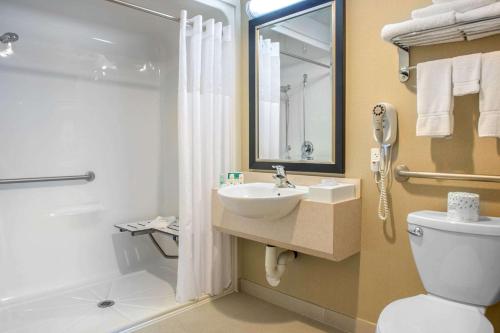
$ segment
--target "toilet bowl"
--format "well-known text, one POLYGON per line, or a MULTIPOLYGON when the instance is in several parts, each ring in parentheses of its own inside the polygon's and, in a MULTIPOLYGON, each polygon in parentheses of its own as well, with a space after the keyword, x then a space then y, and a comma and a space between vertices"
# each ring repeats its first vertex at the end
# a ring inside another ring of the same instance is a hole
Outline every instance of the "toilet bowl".
POLYGON ((484 309, 472 306, 446 300, 430 295, 419 295, 412 297, 398 300, 390 304, 384 309, 379 318, 377 325, 377 333, 438 333, 495 333, 492 325, 484 315, 484 309))
POLYGON ((408 215, 408 231, 413 254, 420 277, 428 294, 398 300, 386 306, 380 315, 377 325, 377 333, 494 333, 493 326, 484 315, 485 307, 498 303, 500 299, 500 265, 498 265, 498 256, 500 252, 500 218, 483 217, 477 223, 448 221, 444 212, 420 211, 408 215))

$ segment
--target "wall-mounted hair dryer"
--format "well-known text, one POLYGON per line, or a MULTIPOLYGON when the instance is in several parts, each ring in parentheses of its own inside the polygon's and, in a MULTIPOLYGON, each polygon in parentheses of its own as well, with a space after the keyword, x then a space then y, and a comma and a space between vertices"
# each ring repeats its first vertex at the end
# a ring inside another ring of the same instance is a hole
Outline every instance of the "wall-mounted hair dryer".
POLYGON ((375 141, 381 145, 392 145, 395 143, 397 135, 397 114, 395 108, 391 104, 387 103, 380 103, 375 105, 372 111, 372 115, 373 133, 375 141))
POLYGON ((389 214, 389 206, 387 196, 387 181, 391 168, 391 146, 395 143, 397 136, 397 113, 395 107, 388 103, 379 103, 372 108, 372 123, 374 140, 379 144, 379 148, 373 148, 371 152, 371 169, 374 174, 375 180, 380 192, 380 198, 379 202, 378 215, 381 220, 385 221, 389 214))

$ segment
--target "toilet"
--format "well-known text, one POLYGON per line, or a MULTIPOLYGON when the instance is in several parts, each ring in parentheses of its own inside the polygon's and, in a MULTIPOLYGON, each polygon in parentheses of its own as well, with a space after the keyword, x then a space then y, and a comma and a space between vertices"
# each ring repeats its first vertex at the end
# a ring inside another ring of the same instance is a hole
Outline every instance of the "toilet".
POLYGON ((408 230, 412 251, 420 277, 428 294, 411 297, 395 301, 384 308, 377 322, 377 333, 494 333, 493 326, 485 316, 485 308, 500 301, 500 218, 482 217, 479 222, 456 222, 448 221, 445 212, 419 211, 408 215, 408 230))

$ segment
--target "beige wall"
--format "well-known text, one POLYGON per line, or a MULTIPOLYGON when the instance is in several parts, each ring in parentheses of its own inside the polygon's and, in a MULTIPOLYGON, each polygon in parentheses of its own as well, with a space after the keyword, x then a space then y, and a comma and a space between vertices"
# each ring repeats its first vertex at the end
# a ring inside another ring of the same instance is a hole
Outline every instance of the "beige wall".
MULTIPOLYGON (((288 270, 277 290, 352 316, 375 322, 382 308, 393 300, 424 292, 411 254, 407 235, 405 218, 410 211, 425 209, 445 210, 447 191, 463 190, 480 193, 482 214, 500 216, 500 187, 492 184, 441 182, 429 180, 413 181, 407 184, 394 183, 391 192, 393 218, 385 225, 377 219, 378 194, 369 169, 370 148, 374 146, 371 135, 370 110, 375 103, 385 100, 397 106, 399 118, 399 142, 394 154, 395 164, 403 163, 415 170, 494 174, 500 174, 500 140, 477 137, 478 97, 472 96, 455 98, 455 134, 451 140, 434 140, 415 137, 416 105, 416 95, 412 88, 415 83, 413 79, 407 84, 400 84, 397 75, 398 59, 395 47, 380 40, 379 31, 384 24, 405 19, 413 8, 429 4, 431 0, 346 0, 347 41, 346 106, 346 176, 352 178, 362 178, 363 223, 362 228, 362 253, 340 263, 302 255, 288 270)), ((486 52, 499 49, 500 37, 496 36, 472 42, 441 45, 412 50, 412 63, 475 52, 486 52)), ((264 273, 264 245, 242 240, 240 244, 240 276, 266 287, 264 273)), ((242 167, 248 168, 248 88, 243 82, 242 99, 242 167)), ((247 22, 243 22, 242 37, 242 81, 248 83, 247 44, 247 22)), ((500 305, 488 310, 488 316, 494 323, 496 330, 500 330, 500 305)))

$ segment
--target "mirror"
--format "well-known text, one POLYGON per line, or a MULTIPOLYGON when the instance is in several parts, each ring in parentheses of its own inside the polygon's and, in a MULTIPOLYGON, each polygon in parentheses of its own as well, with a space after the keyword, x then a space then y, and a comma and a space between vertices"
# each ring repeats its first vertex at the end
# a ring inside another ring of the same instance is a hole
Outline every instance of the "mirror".
POLYGON ((343 135, 344 131, 343 88, 343 5, 336 1, 305 1, 250 21, 250 169, 269 169, 274 164, 284 164, 287 170, 343 173, 343 135))

